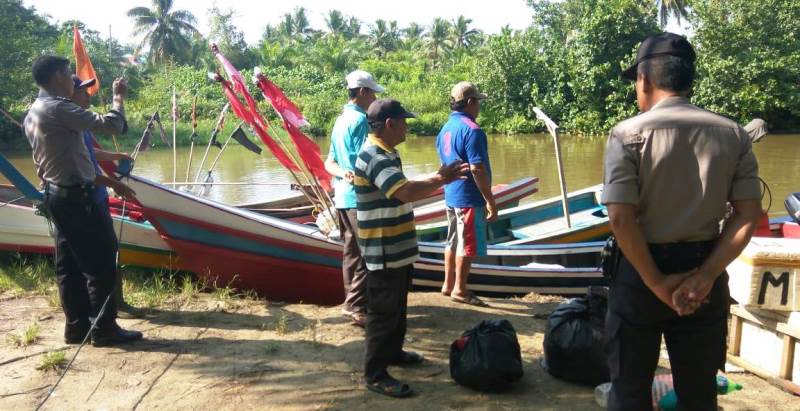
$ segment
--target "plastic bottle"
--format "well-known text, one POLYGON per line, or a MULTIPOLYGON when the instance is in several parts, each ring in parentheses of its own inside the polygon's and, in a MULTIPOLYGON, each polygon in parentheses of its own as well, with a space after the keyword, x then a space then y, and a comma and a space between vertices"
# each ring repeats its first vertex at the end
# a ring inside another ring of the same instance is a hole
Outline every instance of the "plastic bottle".
POLYGON ((726 394, 743 389, 743 386, 732 381, 728 379, 722 375, 717 375, 716 379, 717 385, 717 390, 718 394, 722 394, 722 395, 726 394))
POLYGON ((597 386, 594 391, 594 395, 596 403, 603 408, 607 408, 607 403, 609 394, 611 387, 611 383, 607 382, 597 386))

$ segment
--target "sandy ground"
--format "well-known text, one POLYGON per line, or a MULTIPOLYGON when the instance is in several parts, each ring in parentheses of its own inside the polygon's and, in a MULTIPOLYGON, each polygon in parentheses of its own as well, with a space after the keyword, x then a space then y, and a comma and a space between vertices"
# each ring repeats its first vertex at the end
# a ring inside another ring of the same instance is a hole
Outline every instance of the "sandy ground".
MULTIPOLYGON (((556 306, 553 300, 531 297, 523 299, 489 299, 492 308, 474 308, 454 303, 435 293, 411 293, 407 347, 425 354, 426 364, 408 369, 392 368, 391 373, 412 385, 418 395, 406 400, 390 399, 364 390, 361 381, 364 331, 349 324, 340 314, 339 307, 270 304, 254 300, 215 301, 203 293, 190 303, 151 311, 144 319, 120 320, 121 325, 143 331, 147 340, 123 347, 103 348, 85 347, 44 409, 73 410, 143 410, 338 409, 503 410, 508 409, 575 410, 601 409, 594 404, 593 389, 563 382, 549 376, 540 366, 546 315, 556 306), (502 394, 483 394, 459 386, 449 377, 448 358, 449 344, 465 329, 482 319, 507 318, 517 327, 526 376, 509 391, 502 394)), ((23 349, 4 343, 0 349, 0 410, 33 409, 58 377, 57 373, 36 370, 44 351, 62 348, 63 315, 42 297, 0 298, 0 334, 19 331, 35 320, 41 327, 41 340, 23 349)), ((719 399, 723 410, 800 410, 800 400, 749 374, 732 374, 732 378, 746 386, 744 390, 719 399)), ((71 346, 66 352, 70 359, 77 346, 71 346)))

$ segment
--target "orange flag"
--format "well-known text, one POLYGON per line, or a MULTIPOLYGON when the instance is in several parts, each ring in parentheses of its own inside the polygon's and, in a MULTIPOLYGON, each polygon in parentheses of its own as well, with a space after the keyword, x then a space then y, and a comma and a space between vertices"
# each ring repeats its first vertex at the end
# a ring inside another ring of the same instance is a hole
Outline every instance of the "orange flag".
POLYGON ((88 95, 95 95, 99 90, 100 84, 100 80, 97 76, 94 68, 87 53, 80 36, 77 26, 73 26, 74 39, 73 52, 76 62, 76 75, 82 80, 86 80, 94 78, 97 79, 96 83, 87 89, 88 95))

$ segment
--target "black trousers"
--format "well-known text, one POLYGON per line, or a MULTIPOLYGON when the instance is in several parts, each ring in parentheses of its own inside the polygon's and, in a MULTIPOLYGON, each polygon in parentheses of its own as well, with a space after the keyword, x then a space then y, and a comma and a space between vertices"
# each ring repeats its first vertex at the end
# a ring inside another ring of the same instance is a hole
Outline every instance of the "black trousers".
POLYGON ((342 262, 343 280, 345 296, 344 308, 350 312, 363 313, 366 311, 366 295, 367 269, 357 241, 357 222, 356 209, 337 209, 338 218, 343 242, 343 258, 342 262))
MULTIPOLYGON (((47 194, 44 203, 55 227, 55 243, 56 249, 55 260, 57 281, 62 305, 66 318, 68 328, 79 328, 89 324, 91 318, 97 317, 101 307, 114 286, 116 277, 116 259, 117 243, 112 221, 107 209, 98 205, 88 196, 84 198, 65 198, 47 194)), ((97 326, 101 329, 114 323, 116 316, 116 307, 112 298, 107 305, 103 316, 98 319, 97 326)))
MULTIPOLYGON (((726 357, 727 317, 729 309, 728 275, 723 272, 717 279, 709 295, 710 303, 702 305, 693 315, 681 317, 656 297, 642 281, 639 275, 627 259, 622 257, 609 294, 609 309, 606 325, 607 349, 612 386, 608 401, 608 410, 652 410, 651 386, 659 357, 662 334, 667 345, 679 410, 717 411, 717 405, 715 377, 718 369, 723 369, 726 357)), ((697 243, 680 243, 668 245, 651 245, 650 251, 662 272, 669 274, 685 272, 701 265, 714 245, 710 242, 697 243)))
POLYGON ((407 298, 411 282, 411 276, 412 264, 404 267, 374 271, 369 271, 367 275, 367 293, 365 365, 365 379, 367 383, 372 383, 380 380, 388 376, 387 368, 392 362, 401 358, 403 345, 406 332, 407 298))

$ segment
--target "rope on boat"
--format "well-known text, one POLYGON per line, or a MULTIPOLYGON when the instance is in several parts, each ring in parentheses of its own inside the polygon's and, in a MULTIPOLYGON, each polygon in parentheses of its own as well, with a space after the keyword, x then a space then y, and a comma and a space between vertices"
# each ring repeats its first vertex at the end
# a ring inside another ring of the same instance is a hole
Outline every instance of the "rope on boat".
POLYGON ((21 196, 13 199, 4 203, 0 204, 0 208, 14 203, 18 201, 26 198, 25 194, 21 196))

